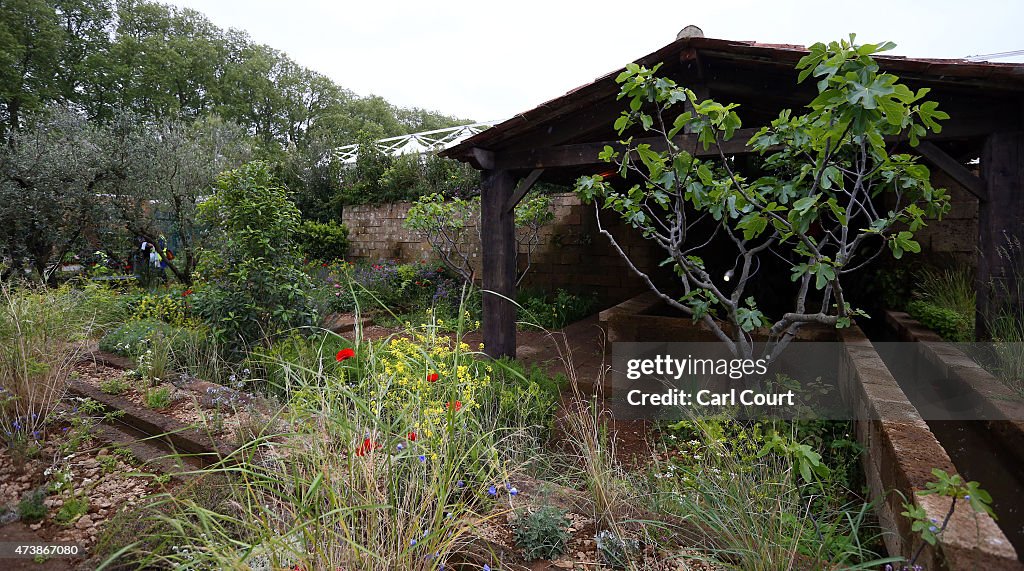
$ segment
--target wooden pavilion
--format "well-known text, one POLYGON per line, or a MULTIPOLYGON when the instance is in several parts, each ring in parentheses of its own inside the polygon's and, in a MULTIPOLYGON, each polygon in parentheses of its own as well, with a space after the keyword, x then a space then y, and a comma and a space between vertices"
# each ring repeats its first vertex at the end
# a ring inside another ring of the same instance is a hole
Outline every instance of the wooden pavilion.
MULTIPOLYGON (((464 161, 483 171, 482 226, 484 341, 488 355, 516 355, 515 307, 516 247, 513 209, 537 181, 570 183, 580 175, 597 173, 609 167, 597 155, 605 145, 616 145, 620 137, 611 126, 625 106, 615 98, 620 88, 615 81, 620 69, 490 128, 441 153, 445 156, 464 161)), ((1006 232, 1019 236, 1024 218, 1024 64, 995 63, 877 56, 880 67, 899 76, 911 88, 931 87, 929 97, 950 115, 939 134, 930 134, 915 150, 934 169, 939 169, 978 200, 977 275, 979 316, 992 296, 991 282, 1010 278, 1011 265, 997 253, 1006 232)), ((746 127, 722 147, 728 154, 750 153, 745 144, 752 134, 778 116, 781 109, 801 107, 816 96, 814 82, 797 83, 796 62, 808 52, 803 46, 762 44, 700 37, 683 37, 635 62, 649 67, 662 62, 659 75, 670 77, 703 97, 738 103, 746 127)), ((676 142, 700 156, 703 152, 689 134, 680 134, 676 142)), ((717 155, 717 148, 706 152, 717 155)))

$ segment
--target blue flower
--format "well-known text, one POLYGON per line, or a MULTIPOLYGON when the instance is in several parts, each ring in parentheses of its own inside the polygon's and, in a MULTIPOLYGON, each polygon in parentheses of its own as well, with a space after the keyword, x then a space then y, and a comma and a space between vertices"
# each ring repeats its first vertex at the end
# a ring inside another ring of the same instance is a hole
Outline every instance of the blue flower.
POLYGON ((463 488, 465 487, 465 483, 463 480, 459 480, 456 482, 456 486, 459 488, 463 488))
POLYGON ((512 496, 517 496, 519 492, 517 488, 515 487, 511 487, 509 490, 509 494, 512 496))
POLYGON ((425 455, 420 454, 418 458, 421 463, 423 463, 427 460, 426 459, 425 455))
POLYGON ((397 444, 397 450, 400 451, 404 450, 404 446, 402 443, 398 443, 400 444, 397 444))
POLYGON ((490 568, 489 564, 485 564, 482 571, 491 571, 491 566, 490 568))
POLYGON ((412 546, 415 546, 417 544, 417 540, 416 539, 412 539, 410 542, 411 547, 412 546))
POLYGON ((488 489, 487 491, 488 495, 492 496, 496 496, 497 492, 495 485, 491 485, 488 489))
POLYGON ((964 498, 966 500, 970 500, 971 498, 969 494, 967 495, 965 495, 964 498))

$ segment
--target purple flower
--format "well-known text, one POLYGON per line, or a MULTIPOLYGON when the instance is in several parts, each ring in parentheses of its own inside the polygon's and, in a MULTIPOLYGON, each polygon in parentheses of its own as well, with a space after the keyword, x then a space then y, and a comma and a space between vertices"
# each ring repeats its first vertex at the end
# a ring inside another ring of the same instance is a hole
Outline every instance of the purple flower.
POLYGON ((404 450, 404 446, 402 443, 398 443, 400 444, 397 444, 397 450, 400 451, 404 450))
POLYGON ((421 463, 425 463, 426 459, 425 455, 420 454, 418 458, 421 463))
POLYGON ((494 485, 490 485, 487 491, 488 495, 492 496, 496 496, 497 492, 496 488, 494 485))
POLYGON ((515 487, 511 487, 509 490, 509 494, 512 496, 517 496, 519 492, 517 488, 515 487))
POLYGON ((465 483, 463 480, 459 480, 456 482, 456 486, 461 489, 465 487, 465 483))

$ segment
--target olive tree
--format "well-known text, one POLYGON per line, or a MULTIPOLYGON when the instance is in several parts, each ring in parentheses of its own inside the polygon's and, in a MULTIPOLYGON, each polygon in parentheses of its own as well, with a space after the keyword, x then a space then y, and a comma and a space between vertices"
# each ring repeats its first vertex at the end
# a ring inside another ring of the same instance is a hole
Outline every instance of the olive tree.
POLYGON ((11 259, 10 271, 20 271, 27 266, 44 283, 51 278, 65 256, 79 244, 84 234, 104 225, 109 216, 110 201, 102 192, 103 186, 111 176, 104 151, 108 141, 106 130, 91 124, 80 114, 60 106, 53 106, 26 119, 23 129, 10 132, 7 144, 0 146, 0 256, 11 259))
POLYGON ((190 286, 199 262, 204 230, 197 222, 197 205, 212 194, 215 179, 221 172, 240 165, 249 154, 244 132, 238 127, 214 117, 189 123, 174 121, 148 123, 139 121, 137 116, 127 114, 119 117, 111 126, 112 142, 108 151, 111 170, 118 175, 112 179, 111 193, 117 195, 116 203, 121 222, 130 233, 151 243, 158 243, 165 234, 173 235, 176 248, 174 260, 166 260, 168 268, 178 281, 190 286))
POLYGON ((813 76, 817 81, 817 95, 800 113, 784 109, 772 123, 759 129, 747 142, 758 160, 742 162, 724 152, 723 143, 733 138, 742 125, 737 105, 699 99, 692 90, 647 68, 632 63, 616 78, 628 107, 613 124, 620 135, 633 128, 660 142, 656 145, 635 143, 631 136, 617 147, 606 146, 600 156, 615 165, 624 185, 599 175, 580 177, 574 189, 584 201, 594 203, 598 227, 633 269, 665 302, 704 324, 738 356, 751 356, 755 331, 767 334, 769 355, 778 354, 804 324, 814 323, 841 328, 862 312, 850 305, 843 279, 887 250, 897 257, 921 250, 913 235, 931 218, 948 210, 947 192, 931 186, 928 169, 909 153, 893 151, 895 144, 915 145, 929 131, 939 132, 947 115, 926 99, 927 89, 912 91, 894 75, 881 71, 871 55, 894 47, 894 43, 856 45, 852 35, 848 41, 815 44, 797 65, 800 83, 813 76), (681 285, 681 296, 657 288, 647 271, 631 262, 612 234, 600 225, 600 209, 612 211, 661 248, 681 285), (783 258, 796 285, 790 309, 780 315, 766 316, 748 289, 763 257, 770 256, 783 258), (731 270, 714 276, 706 263, 707 245, 717 238, 730 246, 735 256, 731 270), (688 133, 708 158, 698 158, 678 142, 688 133))
MULTIPOLYGON (((404 227, 420 232, 430 244, 444 266, 469 282, 473 282, 477 274, 477 269, 472 252, 474 245, 470 238, 476 236, 476 244, 480 244, 480 218, 481 200, 479 196, 468 198, 455 197, 447 198, 438 192, 420 198, 411 207, 407 214, 404 227)), ((540 229, 554 219, 551 199, 548 195, 535 194, 517 204, 514 213, 516 228, 517 252, 525 251, 526 264, 518 276, 516 284, 520 283, 531 267, 533 254, 540 243, 540 229)))

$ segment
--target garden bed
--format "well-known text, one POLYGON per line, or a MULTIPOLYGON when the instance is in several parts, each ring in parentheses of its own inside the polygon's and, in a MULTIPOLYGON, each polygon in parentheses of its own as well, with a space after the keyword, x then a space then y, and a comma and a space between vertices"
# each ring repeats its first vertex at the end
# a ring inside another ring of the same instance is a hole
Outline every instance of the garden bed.
MULTIPOLYGON (((838 331, 843 346, 842 361, 838 368, 838 383, 843 399, 857 412, 856 435, 864 450, 862 462, 870 493, 883 530, 888 551, 910 560, 921 545, 921 539, 911 528, 911 521, 901 515, 904 501, 912 500, 926 510, 929 517, 941 522, 949 508, 949 499, 920 493, 933 477, 933 467, 956 473, 950 457, 900 387, 864 333, 856 326, 838 331)), ((1021 569, 1015 550, 991 517, 964 509, 954 515, 936 548, 926 547, 916 561, 927 569, 973 569, 985 567, 996 569, 1021 569)), ((607 329, 609 342, 643 341, 716 342, 710 330, 684 316, 674 317, 665 302, 652 293, 644 293, 601 313, 601 322, 607 329)), ((835 330, 809 328, 798 339, 817 341, 835 340, 835 330)), ((1005 395, 1006 389, 992 379, 976 385, 975 391, 1005 395)), ((950 356, 948 350, 928 344, 933 359, 950 356)), ((946 365, 959 367, 963 375, 969 370, 963 363, 950 362, 946 365)), ((975 379, 980 379, 984 371, 970 370, 975 379)))

